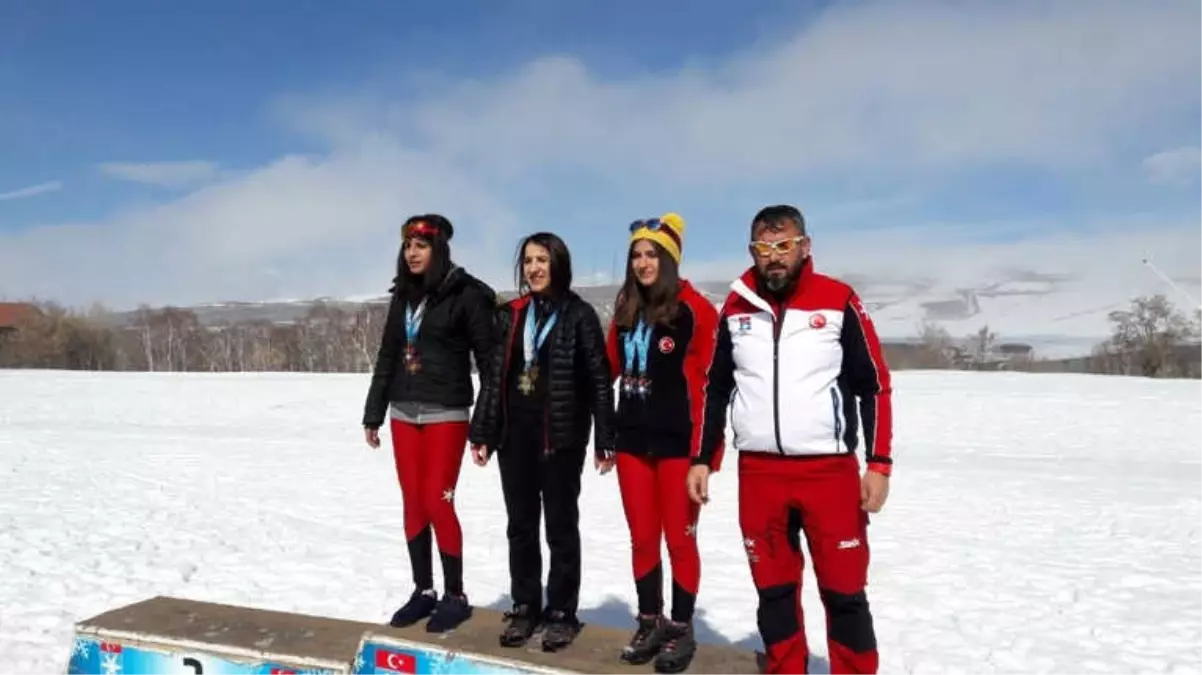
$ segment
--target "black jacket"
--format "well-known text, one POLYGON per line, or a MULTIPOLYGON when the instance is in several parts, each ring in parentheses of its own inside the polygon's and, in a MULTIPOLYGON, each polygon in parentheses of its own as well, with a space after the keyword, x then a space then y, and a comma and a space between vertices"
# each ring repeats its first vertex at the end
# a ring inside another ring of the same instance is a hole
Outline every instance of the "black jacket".
MULTIPOLYGON (((604 331, 596 310, 576 293, 569 291, 558 305, 559 316, 547 339, 545 369, 540 369, 539 380, 546 378, 545 416, 546 430, 543 450, 586 448, 591 432, 595 431, 594 448, 596 452, 611 451, 614 446, 613 418, 614 403, 604 331)), ((490 452, 503 451, 502 445, 507 437, 506 414, 509 383, 505 381, 513 359, 522 359, 522 353, 515 346, 530 297, 522 296, 507 303, 501 308, 498 320, 500 341, 487 370, 492 375, 481 380, 482 386, 473 415, 470 432, 471 443, 488 446, 490 452)))
POLYGON ((421 368, 415 374, 407 371, 403 359, 406 342, 405 319, 405 300, 398 291, 393 293, 374 371, 365 405, 363 426, 377 428, 383 424, 390 401, 421 402, 451 407, 469 408, 474 402, 470 354, 474 354, 479 370, 489 363, 495 342, 496 329, 493 324, 496 310, 496 294, 488 285, 455 266, 431 294, 415 342, 421 368))

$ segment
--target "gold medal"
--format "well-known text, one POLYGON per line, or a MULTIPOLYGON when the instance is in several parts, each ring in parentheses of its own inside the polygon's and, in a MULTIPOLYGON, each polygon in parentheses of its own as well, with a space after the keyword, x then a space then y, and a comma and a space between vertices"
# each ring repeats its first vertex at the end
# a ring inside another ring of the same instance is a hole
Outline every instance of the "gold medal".
POLYGON ((535 389, 535 385, 538 375, 538 370, 537 366, 533 366, 523 372, 519 378, 519 389, 521 393, 527 396, 531 395, 535 389))

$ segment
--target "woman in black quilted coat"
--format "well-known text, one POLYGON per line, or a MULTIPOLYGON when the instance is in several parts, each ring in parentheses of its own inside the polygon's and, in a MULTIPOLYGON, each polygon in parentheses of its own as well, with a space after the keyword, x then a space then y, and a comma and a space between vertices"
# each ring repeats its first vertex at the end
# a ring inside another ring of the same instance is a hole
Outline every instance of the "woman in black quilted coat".
POLYGON ((473 611, 463 587, 463 535, 454 499, 468 435, 469 411, 475 397, 471 377, 471 357, 486 361, 494 348, 495 292, 451 260, 450 242, 455 230, 449 220, 437 213, 410 217, 402 227, 402 241, 386 321, 364 408, 363 423, 367 445, 380 448, 380 427, 389 424, 395 467, 402 495, 404 526, 414 584, 410 599, 393 614, 390 624, 401 628, 428 618, 426 629, 431 632, 447 632, 471 617, 473 611), (436 540, 444 578, 444 593, 440 598, 434 587, 432 539, 436 540))
POLYGON ((581 626, 576 616, 581 578, 581 544, 578 503, 590 432, 595 432, 594 465, 604 473, 613 468, 613 395, 604 332, 596 310, 572 290, 571 254, 562 240, 552 233, 536 233, 524 239, 519 248, 515 271, 520 296, 501 307, 501 347, 495 349, 473 413, 470 432, 474 463, 483 466, 497 453, 508 522, 509 561, 513 607, 499 643, 512 647, 523 645, 541 624, 544 629, 542 648, 553 651, 573 642, 581 626), (542 607, 543 590, 539 511, 546 517, 546 536, 550 554, 546 608, 542 607))

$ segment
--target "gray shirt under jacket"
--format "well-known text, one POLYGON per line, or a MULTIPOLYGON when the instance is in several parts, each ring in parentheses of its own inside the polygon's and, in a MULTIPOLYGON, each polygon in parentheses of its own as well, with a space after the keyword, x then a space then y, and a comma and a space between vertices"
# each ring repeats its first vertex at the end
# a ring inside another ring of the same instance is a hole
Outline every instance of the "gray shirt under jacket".
POLYGON ((447 422, 470 422, 469 408, 450 407, 429 403, 406 401, 393 401, 390 405, 391 418, 403 423, 416 424, 429 424, 447 422))

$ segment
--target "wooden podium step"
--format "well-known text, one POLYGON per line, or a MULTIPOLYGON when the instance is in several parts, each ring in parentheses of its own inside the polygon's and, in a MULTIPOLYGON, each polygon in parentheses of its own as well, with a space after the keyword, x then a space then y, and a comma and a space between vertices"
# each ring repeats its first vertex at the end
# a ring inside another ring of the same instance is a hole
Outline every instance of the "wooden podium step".
MULTIPOLYGON (((497 642, 504 620, 500 611, 476 607, 473 618, 448 635, 427 634, 422 624, 399 630, 382 624, 350 621, 161 596, 114 609, 77 623, 68 672, 131 675, 142 673, 408 673, 654 673, 653 665, 629 666, 617 658, 630 632, 597 625, 586 625, 573 645, 559 653, 544 653, 535 643, 523 648, 503 648, 497 642)), ((702 644, 688 673, 761 673, 755 652, 732 647, 702 644)))

